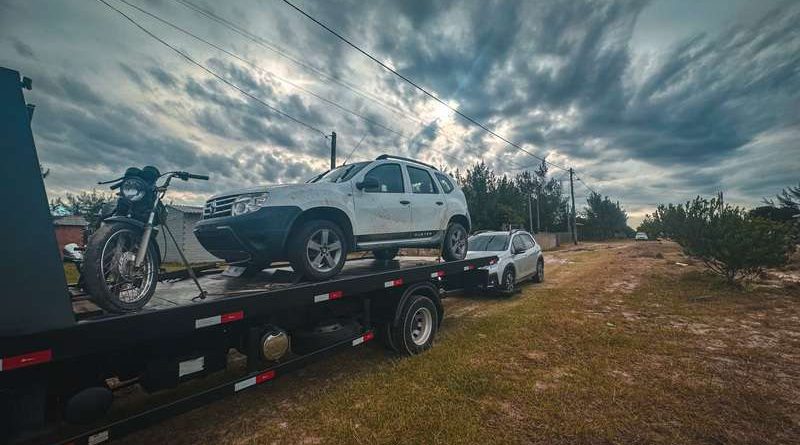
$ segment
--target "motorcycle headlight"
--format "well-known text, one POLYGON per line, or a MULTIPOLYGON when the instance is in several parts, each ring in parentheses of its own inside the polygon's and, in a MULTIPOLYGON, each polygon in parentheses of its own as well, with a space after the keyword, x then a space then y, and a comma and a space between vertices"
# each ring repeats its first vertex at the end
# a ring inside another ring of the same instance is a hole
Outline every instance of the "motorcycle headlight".
POLYGON ((141 200, 145 196, 147 189, 147 184, 142 180, 138 178, 129 178, 124 181, 121 186, 120 189, 122 196, 130 201, 135 202, 141 200))
POLYGON ((242 195, 235 200, 231 210, 231 215, 235 216, 253 212, 265 206, 268 197, 268 193, 259 193, 255 194, 242 195))

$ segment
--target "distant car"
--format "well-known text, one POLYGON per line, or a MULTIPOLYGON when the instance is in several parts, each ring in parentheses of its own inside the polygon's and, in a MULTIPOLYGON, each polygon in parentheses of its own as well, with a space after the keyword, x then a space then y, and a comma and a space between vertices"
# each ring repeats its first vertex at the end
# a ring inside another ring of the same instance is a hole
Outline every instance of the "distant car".
POLYGON ((260 271, 275 261, 288 260, 295 271, 311 280, 323 280, 335 276, 342 268, 349 252, 370 250, 378 260, 393 260, 401 247, 442 248, 442 258, 448 261, 464 259, 467 252, 467 241, 471 223, 465 197, 453 178, 431 166, 414 160, 381 154, 376 160, 345 165, 321 174, 302 184, 265 186, 228 192, 212 197, 206 202, 202 220, 195 226, 194 233, 202 245, 212 254, 244 269, 245 274, 260 271))
POLYGON ((474 235, 469 238, 467 258, 473 258, 487 256, 498 256, 498 262, 485 268, 489 270, 489 283, 505 291, 513 291, 518 283, 530 278, 535 282, 542 282, 544 278, 544 260, 541 247, 530 233, 520 230, 514 231, 501 231, 481 232, 474 235))
POLYGON ((635 235, 635 240, 639 241, 642 240, 649 240, 649 238, 647 234, 643 232, 637 232, 635 235))

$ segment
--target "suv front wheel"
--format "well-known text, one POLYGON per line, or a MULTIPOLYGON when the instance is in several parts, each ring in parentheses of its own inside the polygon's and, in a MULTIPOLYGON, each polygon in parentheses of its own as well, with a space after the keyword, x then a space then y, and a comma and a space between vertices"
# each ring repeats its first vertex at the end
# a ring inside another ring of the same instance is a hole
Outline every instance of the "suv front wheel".
POLYGON ((442 252, 442 257, 447 261, 455 261, 462 260, 466 257, 467 249, 467 233, 465 228, 458 222, 453 222, 448 226, 445 235, 442 252))
POLYGON ((311 280, 316 281, 329 279, 339 273, 345 262, 347 254, 347 241, 341 228, 333 222, 324 220, 312 220, 303 223, 297 231, 291 235, 288 247, 288 255, 292 268, 298 273, 311 280))

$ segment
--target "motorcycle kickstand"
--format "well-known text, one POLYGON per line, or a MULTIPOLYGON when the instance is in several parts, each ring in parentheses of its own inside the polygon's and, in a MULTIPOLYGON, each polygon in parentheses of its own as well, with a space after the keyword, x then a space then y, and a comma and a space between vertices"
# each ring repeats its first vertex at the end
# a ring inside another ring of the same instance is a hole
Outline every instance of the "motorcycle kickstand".
POLYGON ((179 255, 183 263, 186 268, 188 274, 195 284, 199 291, 199 294, 191 299, 193 301, 203 300, 207 297, 207 293, 201 286, 193 269, 182 251, 175 238, 168 226, 166 224, 162 225, 167 232, 174 244, 179 255))

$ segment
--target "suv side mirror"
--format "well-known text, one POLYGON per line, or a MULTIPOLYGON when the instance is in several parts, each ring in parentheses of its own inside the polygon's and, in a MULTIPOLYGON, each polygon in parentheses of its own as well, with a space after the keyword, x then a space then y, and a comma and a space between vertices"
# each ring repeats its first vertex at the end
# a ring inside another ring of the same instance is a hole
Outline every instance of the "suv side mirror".
POLYGON ((356 189, 362 190, 366 189, 368 190, 379 189, 380 185, 377 179, 373 177, 365 177, 363 181, 355 183, 356 189))

